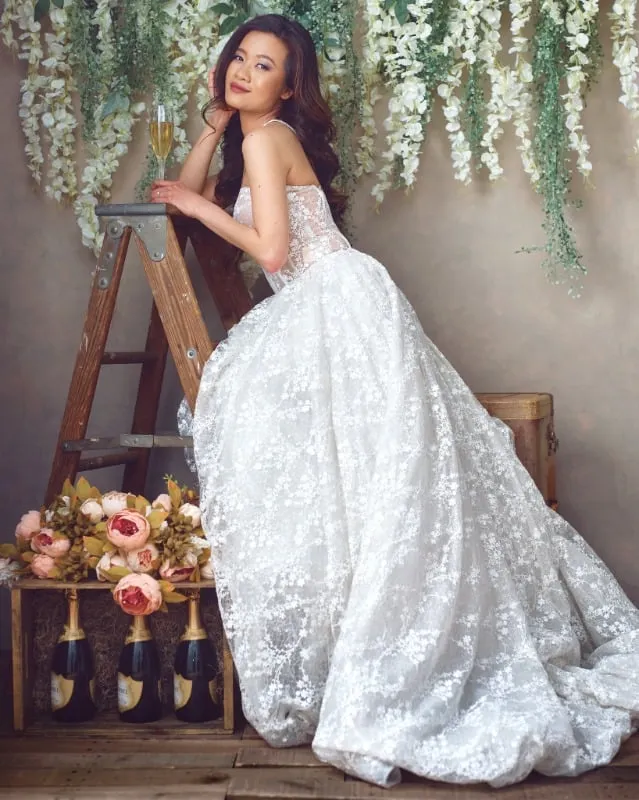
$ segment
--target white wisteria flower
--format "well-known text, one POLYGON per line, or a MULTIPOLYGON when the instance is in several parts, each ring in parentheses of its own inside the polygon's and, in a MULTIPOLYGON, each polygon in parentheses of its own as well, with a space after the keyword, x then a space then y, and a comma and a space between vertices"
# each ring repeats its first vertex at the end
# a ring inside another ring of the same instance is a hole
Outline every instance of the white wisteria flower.
POLYGON ((566 113, 566 126, 569 132, 569 146, 577 153, 577 168, 585 178, 592 172, 592 165, 588 157, 590 148, 580 120, 584 106, 583 98, 587 80, 586 69, 588 62, 587 50, 592 33, 596 28, 596 21, 598 13, 598 0, 568 0, 565 21, 566 34, 565 40, 571 54, 569 59, 566 79, 567 90, 562 96, 566 113))
MULTIPOLYGON (((621 94, 619 100, 629 111, 633 119, 639 119, 639 52, 636 35, 637 5, 636 0, 615 0, 610 13, 613 61, 619 72, 620 78, 621 94)), ((635 150, 639 154, 639 137, 635 143, 635 150)))

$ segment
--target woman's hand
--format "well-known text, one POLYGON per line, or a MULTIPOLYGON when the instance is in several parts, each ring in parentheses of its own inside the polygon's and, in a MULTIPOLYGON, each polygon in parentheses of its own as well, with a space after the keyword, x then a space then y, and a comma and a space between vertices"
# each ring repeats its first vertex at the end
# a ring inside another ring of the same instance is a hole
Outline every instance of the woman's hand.
MULTIPOLYGON (((222 104, 217 106, 206 114, 206 118, 209 124, 216 130, 223 131, 231 118, 237 111, 227 107, 222 98, 222 104)), ((217 98, 215 92, 215 79, 216 67, 212 67, 208 74, 208 88, 210 99, 214 102, 217 98)))
POLYGON ((199 194, 186 187, 182 182, 178 181, 159 180, 154 182, 151 188, 151 202, 169 204, 174 206, 185 215, 191 217, 197 217, 204 204, 209 205, 208 201, 199 194))

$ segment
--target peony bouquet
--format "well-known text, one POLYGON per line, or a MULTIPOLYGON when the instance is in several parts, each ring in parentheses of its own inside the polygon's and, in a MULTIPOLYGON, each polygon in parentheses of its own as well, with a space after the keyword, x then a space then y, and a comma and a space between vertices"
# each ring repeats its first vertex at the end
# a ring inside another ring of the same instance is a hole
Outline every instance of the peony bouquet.
POLYGON ((95 576, 99 580, 115 583, 114 599, 129 614, 148 614, 165 607, 165 602, 180 602, 186 598, 175 591, 174 583, 212 577, 209 546, 200 524, 199 498, 192 489, 181 487, 170 477, 166 477, 166 491, 150 501, 144 497, 115 491, 103 494, 81 477, 74 486, 67 479, 61 492, 49 507, 30 511, 22 516, 16 528, 16 545, 0 545, 0 585, 25 576, 77 582, 95 576))

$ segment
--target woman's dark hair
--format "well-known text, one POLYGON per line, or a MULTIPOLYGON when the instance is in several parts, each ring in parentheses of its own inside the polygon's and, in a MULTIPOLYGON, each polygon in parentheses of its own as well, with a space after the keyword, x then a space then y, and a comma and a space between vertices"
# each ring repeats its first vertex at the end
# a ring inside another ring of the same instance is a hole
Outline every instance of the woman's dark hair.
MULTIPOLYGON (((285 63, 286 87, 293 92, 290 98, 282 101, 279 118, 293 127, 328 200, 333 217, 338 224, 342 221, 346 205, 346 196, 331 185, 339 169, 339 159, 330 145, 336 134, 329 107, 321 94, 316 52, 310 35, 304 27, 295 21, 281 15, 268 14, 255 17, 238 27, 226 44, 218 61, 215 76, 215 98, 204 107, 202 114, 208 125, 207 114, 224 103, 226 74, 230 63, 245 36, 253 31, 273 34, 286 45, 288 52, 285 63)), ((216 202, 223 207, 233 204, 239 192, 243 175, 242 134, 239 115, 235 114, 231 118, 223 134, 222 147, 223 165, 217 177, 215 194, 216 202)))

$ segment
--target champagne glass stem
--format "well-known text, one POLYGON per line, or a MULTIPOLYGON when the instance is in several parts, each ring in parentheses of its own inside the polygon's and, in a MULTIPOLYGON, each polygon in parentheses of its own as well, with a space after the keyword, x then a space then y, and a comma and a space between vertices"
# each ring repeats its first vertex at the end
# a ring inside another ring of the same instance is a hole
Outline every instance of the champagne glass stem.
POLYGON ((157 171, 157 176, 158 180, 165 180, 165 169, 166 159, 157 157, 158 166, 157 171))

